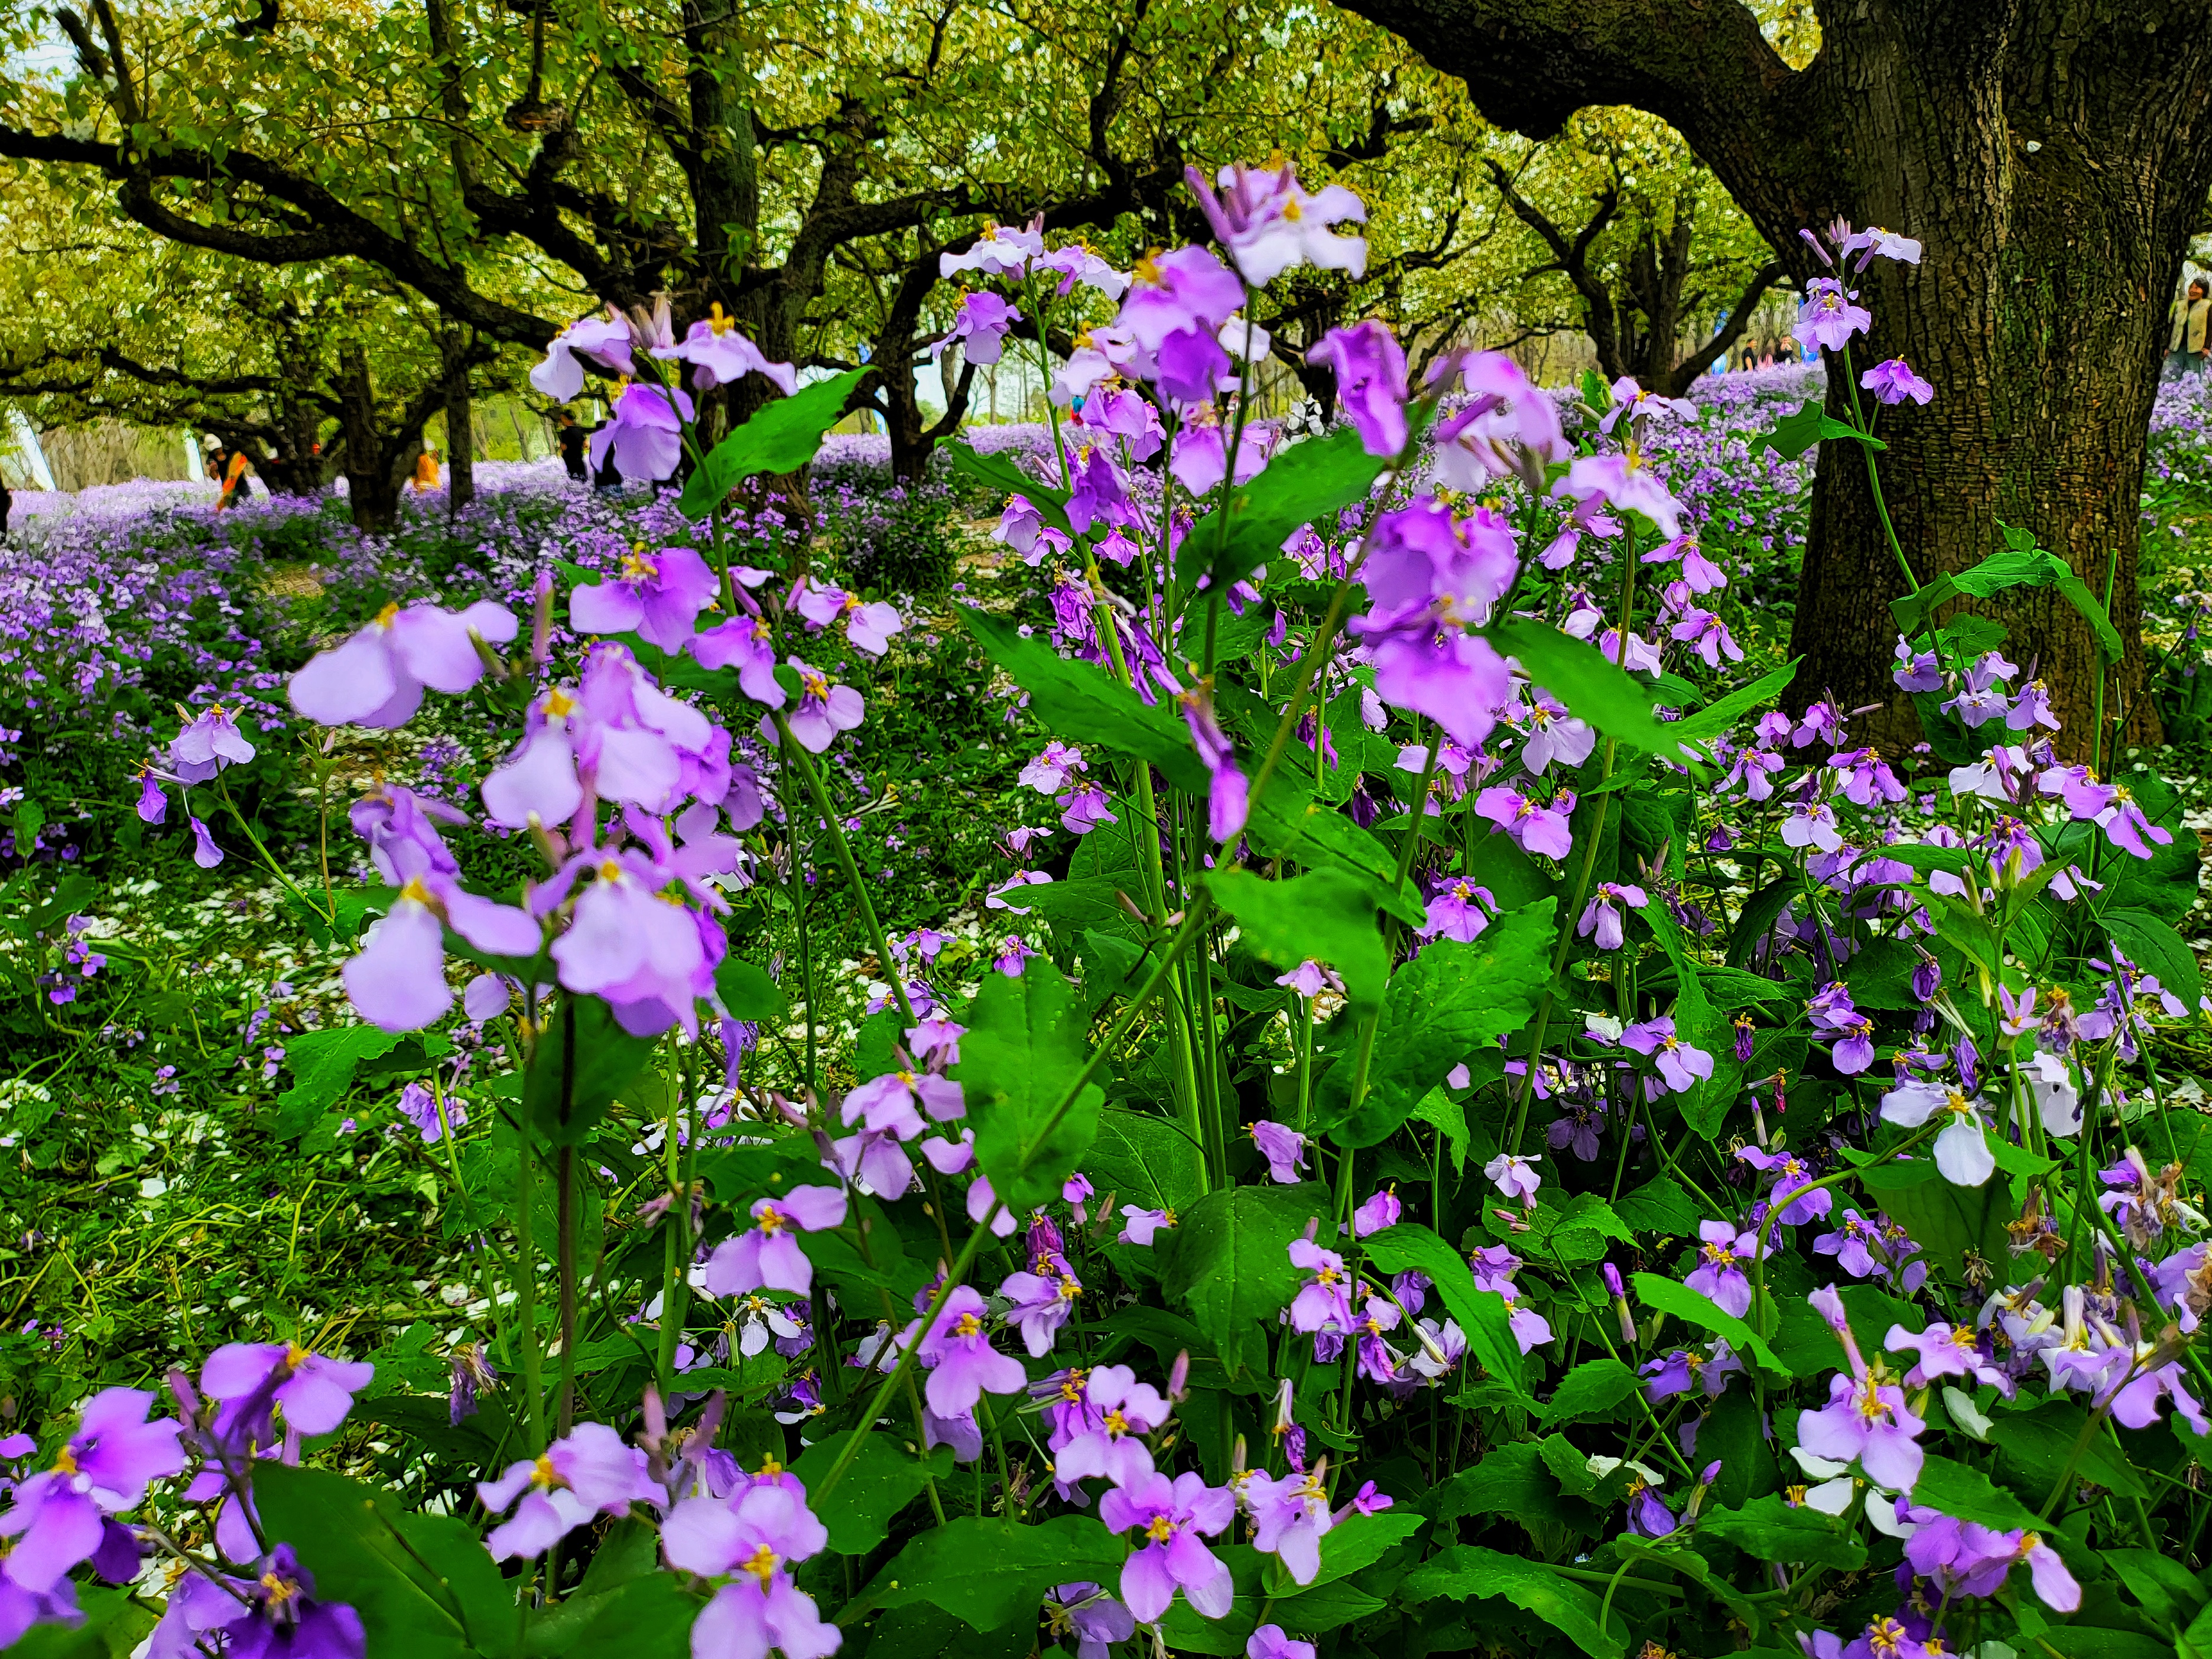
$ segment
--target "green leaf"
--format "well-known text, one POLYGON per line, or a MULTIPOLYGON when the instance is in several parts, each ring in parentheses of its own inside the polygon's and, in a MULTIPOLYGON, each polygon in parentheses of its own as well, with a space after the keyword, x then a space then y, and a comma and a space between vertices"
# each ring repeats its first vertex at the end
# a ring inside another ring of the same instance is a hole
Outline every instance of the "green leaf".
POLYGON ((961 1061, 951 1074, 962 1086, 980 1162, 997 1196, 1018 1214, 1054 1198, 1092 1142, 1104 1093, 1096 1083, 1086 1083, 1066 1111, 1054 1117, 1088 1058, 1085 1016, 1072 984, 1054 967, 1040 958, 1018 978, 988 972, 963 1019, 968 1028, 961 1041, 961 1061))
POLYGON ((815 1499, 811 1508, 828 1532, 830 1547, 842 1555, 863 1555, 882 1543, 889 1535, 890 1521, 919 1496, 931 1478, 945 1479, 953 1472, 954 1455, 951 1446, 939 1445, 925 1458, 918 1458, 903 1448, 893 1434, 861 1428, 814 1442, 793 1467, 793 1472, 811 1493, 817 1490, 854 1435, 860 1436, 860 1451, 827 1499, 815 1499))
POLYGON ((1625 1225, 1633 1232, 1685 1237, 1694 1232, 1700 1214, 1684 1189, 1670 1177, 1662 1174, 1618 1200, 1612 1208, 1625 1225))
POLYGON ((1035 1620, 1048 1589, 1072 1580, 1116 1584, 1127 1552, 1124 1543, 1090 1516, 1060 1515, 1033 1525, 962 1516, 921 1533, 908 1542, 840 1616, 848 1624, 870 1608, 898 1608, 924 1601, 954 1614, 980 1631, 997 1630, 1018 1620, 1035 1620))
POLYGON ((732 1019, 757 1022, 779 1019, 789 1010, 789 1000, 763 969, 732 954, 717 967, 714 977, 717 991, 732 1019))
POLYGON ((1242 941, 1263 960, 1288 972, 1311 958, 1335 969, 1343 979, 1349 1001, 1369 1007, 1380 1001, 1389 975, 1389 957, 1376 925, 1374 902, 1357 880, 1335 869, 1320 869, 1286 880, 1266 881, 1243 866, 1231 866, 1212 871, 1206 879, 1217 903, 1237 922, 1242 941))
POLYGON ((1351 1065, 1342 1060, 1325 1075, 1316 1121, 1339 1146, 1355 1148, 1379 1144, 1396 1130, 1430 1089, 1443 1082, 1452 1069, 1527 1023, 1549 977, 1554 900, 1547 899, 1501 914, 1472 942, 1437 940, 1390 977, 1370 1064, 1368 1093, 1356 1106, 1348 1098, 1351 1065))
POLYGON ((1985 1474, 1966 1465, 1931 1453, 1924 1456, 1921 1474, 1913 1486, 1912 1500, 1949 1517, 2001 1531, 2020 1529, 2033 1531, 2045 1530, 2045 1523, 2010 1492, 1995 1485, 1985 1474))
POLYGON ((1066 515, 1066 492, 1030 477, 1008 455, 984 455, 965 442, 946 445, 942 451, 952 468, 1009 496, 1018 494, 1032 505, 1044 522, 1073 540, 1078 539, 1066 515))
POLYGON ((2149 1614, 2160 1622, 2171 1626, 2188 1626, 2206 1605, 2207 1588, 2180 1563, 2143 1549, 2107 1547, 2102 1557, 2149 1614))
POLYGON ((961 607, 961 619, 987 654, 1030 695, 1030 711, 1053 736, 1078 745, 1097 745, 1152 765, 1184 792, 1204 796, 1210 788, 1211 776, 1194 748, 1186 723, 1167 704, 1149 705, 1098 665, 1062 657, 1043 639, 1020 635, 1014 623, 973 608, 961 607))
POLYGON ((361 1063, 384 1056, 404 1040, 404 1035, 367 1025, 343 1026, 301 1032, 286 1038, 284 1063, 293 1074, 295 1082, 277 1098, 285 1123, 298 1122, 300 1133, 347 1091, 361 1063))
POLYGON ((812 460, 825 434, 842 416, 850 397, 868 370, 865 366, 801 388, 793 396, 772 401, 719 442, 687 480, 678 502, 681 509, 690 518, 703 518, 714 511, 742 480, 753 475, 792 473, 812 460))
POLYGON ((1415 927, 1425 921, 1425 908, 1398 883, 1395 856, 1370 833, 1291 779, 1285 767, 1275 772, 1260 798, 1253 802, 1246 833, 1253 846, 1272 857, 1280 857, 1311 869, 1329 869, 1358 880, 1374 904, 1415 927))
POLYGON ((1785 1377, 1792 1375, 1765 1341, 1744 1321, 1721 1310, 1707 1298, 1674 1281, 1640 1271, 1632 1277, 1636 1296, 1647 1307, 1674 1316, 1727 1339, 1741 1357, 1749 1356, 1772 1374, 1785 1377))
POLYGON ((1178 1127, 1158 1115, 1109 1107, 1099 1114, 1097 1132, 1082 1165, 1102 1202, 1109 1196, 1142 1208, 1164 1208, 1178 1213, 1188 1208, 1205 1191, 1204 1162, 1199 1149, 1178 1127))
POLYGON ((1672 1012, 1679 1040, 1706 1050, 1714 1063, 1711 1076, 1702 1079, 1678 1101, 1685 1120, 1699 1136, 1709 1139, 1716 1135, 1736 1096, 1742 1075, 1742 1063, 1735 1059, 1731 1021, 1714 1009, 1704 989, 1700 968, 1689 954, 1663 895, 1655 894, 1639 911, 1675 971, 1677 996, 1672 1012))
POLYGON ((142 1644, 157 1623, 155 1615, 126 1589, 91 1583, 76 1585, 76 1605, 84 1618, 77 1625, 46 1624, 33 1626, 5 1650, 10 1659, 125 1659, 142 1644))
POLYGON ((2163 988, 2179 996, 2191 1010, 2196 1009, 2203 995, 2201 978, 2193 952, 2172 925, 2150 911, 2124 906, 2109 908, 2098 918, 2102 928, 2138 967, 2159 978, 2163 988))
POLYGON ((1592 1659, 1620 1659, 1630 1641, 1629 1631, 1616 1614, 1600 1623, 1602 1604, 1597 1592, 1558 1577, 1540 1562, 1516 1558, 1477 1546, 1449 1547, 1407 1575, 1401 1586, 1401 1595, 1413 1602, 1446 1597, 1459 1600, 1502 1598, 1557 1629, 1592 1659))
MULTIPOLYGON (((470 1562, 439 1562, 439 1575, 418 1559, 409 1536, 411 1523, 393 1494, 325 1471, 271 1462, 256 1470, 254 1490, 257 1511, 270 1543, 288 1542, 315 1581, 319 1597, 353 1605, 362 1617, 371 1655, 407 1655, 411 1659, 459 1659, 471 1649, 471 1634, 480 1634, 494 1655, 512 1645, 515 1631, 471 1632, 465 1626, 463 1600, 454 1589, 451 1575, 471 1569, 470 1562)), ((489 1565, 490 1557, 477 1546, 475 1554, 489 1565)))
POLYGON ((823 1169, 812 1138, 802 1131, 766 1144, 707 1148, 701 1155, 696 1172, 708 1181, 715 1201, 733 1208, 749 1207, 753 1198, 786 1193, 794 1185, 813 1184, 836 1184, 836 1177, 823 1169))
POLYGON ((1601 733, 1647 754, 1677 759, 1681 753, 1681 738, 1654 717, 1647 689, 1589 643, 1576 639, 1547 624, 1508 617, 1484 631, 1498 650, 1517 659, 1534 683, 1601 733))
MULTIPOLYGON (((533 1613, 522 1650, 524 1659, 690 1659, 690 1632, 703 1603, 671 1574, 649 1571, 597 1594, 580 1594, 533 1613)), ((372 1644, 369 1659, 384 1659, 372 1644)))
POLYGON ((1163 1288, 1170 1302, 1182 1305, 1213 1344, 1231 1377, 1266 1368, 1267 1337, 1305 1277, 1290 1261, 1287 1246, 1315 1220, 1334 1214, 1326 1188, 1311 1182, 1289 1186, 1237 1186, 1214 1190, 1199 1200, 1179 1220, 1162 1262, 1163 1288))
POLYGON ((1462 1176, 1472 1137, 1464 1105, 1452 1099, 1442 1087, 1432 1087, 1424 1095, 1409 1115, 1408 1120, 1425 1123, 1437 1129, 1444 1141, 1455 1176, 1462 1176))
POLYGON ((1402 1222, 1370 1235, 1362 1244, 1370 1261, 1382 1272, 1394 1274, 1415 1268, 1430 1279, 1449 1314, 1467 1338, 1473 1358, 1524 1402, 1533 1405, 1527 1390, 1519 1343, 1510 1328, 1509 1310, 1501 1294, 1476 1289, 1469 1263, 1431 1229, 1414 1223, 1402 1222))
POLYGON ((1734 1544, 1759 1560, 1826 1566, 1847 1571, 1864 1566, 1867 1553, 1848 1518, 1832 1517, 1807 1506, 1791 1507, 1780 1494, 1771 1493, 1740 1509, 1709 1511, 1697 1523, 1699 1534, 1734 1544))
POLYGON ((2082 1439, 2088 1416, 2085 1409, 2062 1400, 2051 1400, 2029 1411, 1998 1413, 1987 1438, 2002 1451, 2008 1471, 2024 1478, 2027 1491, 2048 1492, 2072 1467, 2075 1474, 2127 1496, 2148 1499, 2150 1490, 2124 1456, 2112 1446, 2107 1437, 2096 1435, 2082 1439))
POLYGON ((1543 1420, 1548 1425, 1606 1414, 1634 1395, 1641 1385, 1635 1371, 1615 1358, 1602 1356, 1582 1362, 1560 1382, 1551 1400, 1543 1408, 1543 1420))
POLYGON ((581 1145, 608 1108, 647 1064, 656 1039, 631 1034, 619 1026, 607 1004, 595 997, 562 997, 539 1041, 524 1082, 523 1104, 527 1120, 556 1145, 581 1145))
POLYGON ((1212 592, 1222 593, 1260 565, 1281 557, 1284 543, 1300 528, 1365 498, 1386 461, 1367 454, 1357 428, 1348 423, 1324 439, 1305 442, 1283 451, 1249 483, 1231 488, 1225 506, 1202 518, 1181 544, 1176 559, 1178 576, 1194 584, 1201 573, 1210 576, 1212 592))
POLYGON ((1559 1486, 1543 1459, 1540 1443, 1524 1439, 1496 1445, 1472 1467, 1461 1470, 1438 1488, 1438 1518, 1446 1524, 1463 1516, 1504 1515, 1523 1523, 1556 1519, 1559 1503, 1559 1486))
POLYGON ((1827 415, 1818 400, 1808 400, 1796 411, 1780 419, 1772 431, 1753 439, 1750 447, 1753 454, 1768 448, 1793 462, 1821 440, 1856 440, 1875 450, 1886 449, 1887 444, 1865 434, 1846 422, 1827 415))
POLYGON ((1729 732, 1744 714, 1770 707, 1790 685, 1800 658, 1794 658, 1778 669, 1667 726, 1668 733, 1678 742, 1700 743, 1729 732))

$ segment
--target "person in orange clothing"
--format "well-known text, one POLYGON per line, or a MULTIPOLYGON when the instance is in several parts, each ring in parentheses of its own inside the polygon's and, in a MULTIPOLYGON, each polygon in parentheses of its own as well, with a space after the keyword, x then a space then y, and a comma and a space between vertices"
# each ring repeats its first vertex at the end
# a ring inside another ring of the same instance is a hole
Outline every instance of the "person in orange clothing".
POLYGON ((440 484, 440 469, 435 451, 426 445, 418 457, 411 482, 416 491, 425 493, 436 489, 440 484))
POLYGON ((232 449, 223 461, 222 477, 222 488, 216 506, 218 512, 232 507, 239 495, 243 493, 243 481, 250 467, 250 458, 243 449, 232 449))

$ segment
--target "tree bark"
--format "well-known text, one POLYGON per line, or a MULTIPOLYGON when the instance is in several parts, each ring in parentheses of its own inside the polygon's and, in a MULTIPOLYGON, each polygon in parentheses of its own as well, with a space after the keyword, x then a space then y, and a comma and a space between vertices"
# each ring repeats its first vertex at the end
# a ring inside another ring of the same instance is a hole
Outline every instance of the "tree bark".
POLYGON ((457 514, 476 498, 473 402, 468 364, 464 360, 449 377, 444 396, 447 441, 448 516, 457 514))
MULTIPOLYGON (((1881 481, 1905 554, 1920 581, 1974 563, 1996 548, 1999 522, 2027 526, 2101 594, 2111 574, 2113 619, 2128 644, 2114 696, 2136 736, 2151 736, 2156 721, 2144 698, 2136 572, 2141 482, 2167 294, 2212 178, 2212 43, 2197 9, 2166 0, 1999 0, 1969 7, 1942 0, 1834 0, 1819 6, 1824 44, 1811 65, 1794 72, 1765 42, 1750 10, 1732 0, 1680 8, 1661 0, 1344 0, 1466 81, 1486 118, 1536 137, 1550 137, 1577 107, 1627 102, 1679 129, 1802 282, 1826 273, 1796 233, 1837 219, 1888 226, 1926 243, 1919 266, 1878 262, 1861 287, 1874 326, 1844 365, 1830 354, 1830 408, 1841 409, 1867 366, 1901 354, 1936 384, 1933 406, 1883 412, 1881 481)), ((1881 533, 1858 445, 1823 445, 1792 643, 1802 659, 1793 693, 1880 708, 1853 731, 1895 747, 1917 736, 1917 723, 1888 675, 1896 632, 1888 608, 1905 580, 1881 533)), ((2002 605, 2008 659, 2036 666, 2068 726, 2061 747, 2084 753, 2100 669, 2089 628, 2050 590, 2032 590, 2002 605)))
POLYGON ((339 380, 344 470, 348 483, 350 515, 356 528, 368 534, 387 533, 396 527, 400 490, 420 449, 418 422, 413 444, 388 445, 377 419, 374 389, 362 347, 350 343, 341 348, 339 380))

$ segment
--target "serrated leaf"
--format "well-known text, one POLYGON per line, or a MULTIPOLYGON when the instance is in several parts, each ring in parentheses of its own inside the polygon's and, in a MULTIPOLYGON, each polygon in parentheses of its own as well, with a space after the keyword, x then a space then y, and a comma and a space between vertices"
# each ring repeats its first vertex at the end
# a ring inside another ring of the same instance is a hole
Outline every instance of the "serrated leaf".
POLYGON ((1608 1355, 1583 1361, 1560 1382, 1550 1402, 1544 1406, 1541 1417, 1547 1425, 1606 1414, 1636 1393, 1642 1385, 1635 1371, 1620 1361, 1608 1355))
POLYGON ((945 1479, 954 1471, 954 1452, 948 1444, 933 1448, 927 1457, 917 1457, 902 1445, 893 1433, 862 1428, 814 1442, 793 1467, 793 1473, 811 1493, 817 1488, 854 1434, 860 1437, 860 1450, 827 1498, 812 1500, 812 1511, 828 1531, 830 1547, 843 1555, 864 1555, 889 1536, 890 1524, 906 1506, 920 1496, 930 1479, 945 1479))
POLYGON ((1205 1190, 1204 1163, 1200 1150, 1178 1127, 1158 1115, 1109 1107, 1100 1113, 1097 1135, 1081 1165, 1101 1200, 1112 1194, 1116 1202, 1181 1212, 1195 1202, 1205 1190))
POLYGON ((1049 963, 1039 958, 1018 978, 988 973, 964 1014, 960 1063, 950 1073, 962 1087, 979 1160, 998 1197, 1018 1214, 1054 1198, 1092 1141, 1104 1095, 1097 1083, 1086 1083, 1064 1113, 1059 1110, 1088 1058, 1083 1011, 1070 983, 1049 963))
POLYGON ((1231 866, 1211 872, 1206 879, 1218 905, 1237 922, 1241 942, 1263 960, 1287 972, 1312 959, 1336 970, 1343 979, 1349 1001, 1368 1007, 1381 1000, 1389 973, 1389 957, 1376 925, 1375 904, 1355 879, 1334 869, 1320 869, 1285 880, 1266 881, 1243 866, 1231 866))
POLYGON ((1206 574, 1213 591, 1223 593, 1259 566, 1280 556, 1283 545, 1298 530, 1365 497, 1386 461, 1367 454, 1357 428, 1348 422, 1327 437, 1285 449, 1248 483, 1231 488, 1225 506, 1203 517, 1181 542, 1176 560, 1178 575, 1188 584, 1206 574))
POLYGON ((1326 1189, 1315 1182, 1291 1186, 1236 1186, 1207 1193, 1181 1217, 1162 1263, 1163 1289, 1170 1301, 1187 1307, 1194 1322, 1210 1338, 1231 1377, 1266 1367, 1266 1337, 1305 1278, 1289 1259, 1289 1243, 1304 1234, 1309 1222, 1334 1214, 1326 1189))

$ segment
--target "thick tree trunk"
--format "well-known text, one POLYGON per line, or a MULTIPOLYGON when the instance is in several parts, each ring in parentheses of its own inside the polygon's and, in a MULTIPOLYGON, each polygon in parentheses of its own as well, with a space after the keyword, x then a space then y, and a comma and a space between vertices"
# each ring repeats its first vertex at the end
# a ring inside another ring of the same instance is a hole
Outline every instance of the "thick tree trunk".
MULTIPOLYGON (((1796 233, 1838 217, 1888 227, 1926 242, 1919 267, 1878 263, 1863 286, 1875 330, 1852 351, 1852 378, 1875 361, 1902 354, 1936 384, 1932 407, 1884 413, 1881 476, 1906 558, 1921 580, 1975 562, 1996 548, 1998 521, 2029 528, 2101 595, 2112 572, 2113 619, 2129 645, 2117 684, 2141 735, 2154 722, 2143 701, 2136 573, 2140 484, 2166 301, 2197 212, 2212 185, 2212 40, 2199 9, 2167 0, 1995 0, 1972 7, 1941 0, 1838 0, 1819 7, 1824 44, 1813 65, 1793 72, 1764 40, 1748 9, 1717 0, 1684 10, 1659 0, 1346 0, 1464 78, 1488 118, 1541 138, 1584 105, 1630 102, 1674 124, 1802 281, 1826 274, 1796 233)), ((1883 706, 1855 730, 1895 743, 1917 736, 1888 674, 1897 631, 1888 608, 1905 583, 1881 531, 1856 445, 1824 445, 1796 622, 1796 695, 1883 706)), ((2008 659, 2036 666, 2069 727, 2062 746, 2085 753, 2098 670, 2088 629, 2055 593, 2033 590, 2002 605, 2008 659)), ((1841 363, 1831 361, 1831 400, 1849 396, 1841 363)))
POLYGON ((366 534, 386 533, 397 526, 399 495, 405 471, 388 460, 376 415, 374 386, 362 347, 349 344, 341 348, 339 382, 345 470, 352 523, 366 534))
POLYGON ((445 404, 447 439, 448 514, 457 514, 475 499, 473 403, 468 369, 464 365, 448 384, 445 404))

